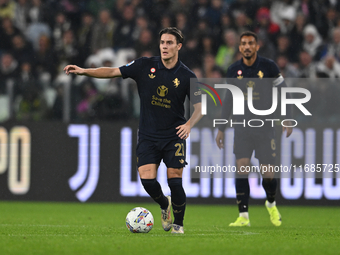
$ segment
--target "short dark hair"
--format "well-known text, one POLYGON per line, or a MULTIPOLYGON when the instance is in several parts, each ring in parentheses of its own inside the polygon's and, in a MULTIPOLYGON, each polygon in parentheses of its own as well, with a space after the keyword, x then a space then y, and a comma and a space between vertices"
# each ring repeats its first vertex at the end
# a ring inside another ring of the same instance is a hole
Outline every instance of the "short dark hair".
POLYGON ((258 37, 256 33, 250 31, 247 31, 243 32, 240 36, 240 42, 241 40, 244 36, 250 36, 254 37, 256 42, 258 42, 258 37))
POLYGON ((171 34, 175 36, 176 38, 177 43, 183 43, 184 39, 184 37, 181 31, 175 27, 166 27, 168 28, 163 28, 159 33, 159 37, 160 39, 163 34, 171 34))

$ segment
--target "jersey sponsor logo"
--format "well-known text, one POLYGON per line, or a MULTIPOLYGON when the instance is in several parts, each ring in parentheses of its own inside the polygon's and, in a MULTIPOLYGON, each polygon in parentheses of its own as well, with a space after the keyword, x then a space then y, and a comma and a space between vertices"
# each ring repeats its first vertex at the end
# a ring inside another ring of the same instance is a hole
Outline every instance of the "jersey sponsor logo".
POLYGON ((257 75, 258 75, 260 79, 262 79, 264 75, 264 73, 260 70, 257 75))
POLYGON ((179 86, 180 82, 178 78, 175 78, 173 81, 175 88, 177 88, 179 86))
POLYGON ((154 74, 150 74, 148 75, 150 79, 154 79, 156 76, 154 74))
POLYGON ((178 161, 182 164, 184 163, 184 160, 182 159, 178 161))
POLYGON ((166 86, 162 85, 158 87, 157 90, 157 94, 162 97, 165 97, 168 93, 168 88, 166 86))
POLYGON ((129 63, 125 65, 128 66, 132 65, 135 61, 134 60, 129 63))

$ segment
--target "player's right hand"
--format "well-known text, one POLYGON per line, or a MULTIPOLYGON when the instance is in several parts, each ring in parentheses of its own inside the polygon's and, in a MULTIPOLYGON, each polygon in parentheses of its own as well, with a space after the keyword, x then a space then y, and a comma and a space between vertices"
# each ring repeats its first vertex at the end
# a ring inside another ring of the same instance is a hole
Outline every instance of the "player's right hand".
POLYGON ((85 73, 84 69, 79 67, 75 65, 67 65, 64 69, 65 72, 68 76, 71 73, 79 75, 81 75, 85 74, 85 73))
POLYGON ((218 133, 216 137, 216 143, 219 149, 220 149, 224 148, 224 132, 223 132, 219 130, 218 129, 218 133))

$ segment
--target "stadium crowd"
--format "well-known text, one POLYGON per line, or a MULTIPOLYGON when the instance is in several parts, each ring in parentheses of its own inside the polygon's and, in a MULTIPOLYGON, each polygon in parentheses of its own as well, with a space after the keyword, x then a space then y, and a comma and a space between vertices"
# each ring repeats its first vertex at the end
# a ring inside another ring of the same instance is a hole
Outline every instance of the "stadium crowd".
MULTIPOLYGON (((185 37, 184 46, 180 52, 180 59, 200 77, 211 78, 223 77, 229 65, 239 58, 238 47, 239 34, 248 29, 258 34, 260 47, 259 54, 272 59, 276 62, 285 78, 302 78, 298 86, 306 88, 312 92, 312 98, 307 107, 315 116, 314 120, 321 121, 340 122, 340 107, 336 107, 340 99, 339 86, 336 81, 340 76, 340 3, 334 0, 138 0, 0 0, 0 59, 0 121, 7 120, 2 114, 10 99, 14 108, 12 119, 19 120, 62 120, 66 89, 70 95, 71 120, 77 121, 124 119, 139 117, 139 105, 137 88, 132 80, 114 79, 99 79, 83 77, 66 76, 62 71, 65 65, 74 64, 85 67, 120 66, 142 56, 158 55, 158 31, 164 27, 175 26, 184 32, 185 37), (313 81, 315 77, 328 78, 326 83, 313 81), (9 90, 12 90, 12 97, 8 99, 9 90)), ((291 87, 296 84, 288 83, 291 87)))

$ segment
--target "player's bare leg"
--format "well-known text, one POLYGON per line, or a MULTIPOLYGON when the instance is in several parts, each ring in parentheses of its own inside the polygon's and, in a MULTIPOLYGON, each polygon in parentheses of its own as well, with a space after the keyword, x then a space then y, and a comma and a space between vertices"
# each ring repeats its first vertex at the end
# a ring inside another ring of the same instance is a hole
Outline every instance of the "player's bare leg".
POLYGON ((236 175, 235 183, 237 202, 239 210, 239 216, 235 222, 229 224, 229 226, 235 227, 250 226, 250 223, 248 211, 248 204, 250 191, 249 187, 248 174, 246 167, 250 165, 250 158, 242 158, 236 160, 237 170, 238 171, 236 175))
POLYGON ((163 229, 168 232, 171 228, 171 213, 170 215, 170 219, 166 216, 163 215, 165 214, 169 215, 168 211, 171 211, 171 200, 167 197, 165 197, 163 193, 160 185, 156 179, 157 174, 158 164, 145 164, 147 165, 140 166, 138 169, 142 184, 147 193, 149 194, 151 198, 160 205, 162 213, 162 223, 163 229), (166 218, 167 223, 163 224, 163 218, 166 218), (170 221, 170 223, 167 222, 170 221))
POLYGON ((182 178, 183 168, 168 168, 167 170, 168 184, 171 191, 172 205, 174 218, 172 233, 175 234, 183 234, 184 232, 183 225, 183 221, 185 212, 186 204, 186 195, 182 185, 182 178))
POLYGON ((267 199, 265 203, 265 205, 267 209, 270 216, 270 219, 273 225, 278 226, 282 224, 281 216, 276 206, 275 195, 276 195, 277 185, 277 181, 274 177, 275 173, 274 172, 274 166, 272 165, 267 165, 261 164, 261 172, 263 179, 262 185, 266 193, 267 199))

